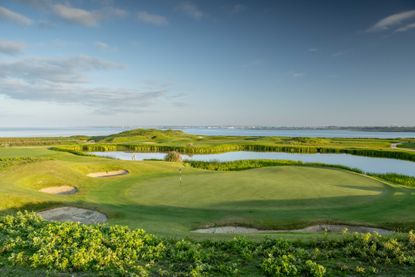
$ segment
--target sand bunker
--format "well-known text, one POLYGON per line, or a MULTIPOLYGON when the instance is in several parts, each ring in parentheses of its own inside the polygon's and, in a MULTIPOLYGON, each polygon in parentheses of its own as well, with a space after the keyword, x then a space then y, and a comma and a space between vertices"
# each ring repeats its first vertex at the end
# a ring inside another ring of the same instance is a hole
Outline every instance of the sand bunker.
POLYGON ((97 178, 111 177, 116 176, 125 175, 129 173, 127 170, 118 170, 114 171, 108 171, 100 172, 90 173, 86 176, 90 177, 97 178))
POLYGON ((221 227, 215 227, 202 229, 198 229, 191 232, 202 233, 209 233, 228 234, 239 234, 250 233, 254 233, 263 232, 255 228, 242 227, 230 226, 223 226, 221 227))
POLYGON ((107 217, 103 214, 96 211, 85 209, 73 207, 61 207, 59 208, 51 209, 46 211, 38 212, 39 216, 40 216, 46 220, 52 221, 69 222, 78 222, 86 224, 95 224, 102 223, 107 221, 107 217))
POLYGON ((383 235, 386 234, 391 234, 395 232, 388 230, 379 228, 375 228, 362 226, 340 225, 320 224, 318 225, 313 225, 302 229, 284 230, 260 230, 255 228, 251 228, 234 226, 228 226, 216 227, 201 229, 194 230, 193 232, 201 233, 234 234, 259 233, 280 233, 291 232, 306 233, 329 232, 342 232, 347 229, 348 232, 369 233, 373 233, 375 232, 383 235))
POLYGON ((64 195, 73 194, 77 192, 78 191, 77 188, 76 188, 72 186, 51 186, 53 187, 48 187, 38 190, 41 192, 51 194, 60 195, 64 195))

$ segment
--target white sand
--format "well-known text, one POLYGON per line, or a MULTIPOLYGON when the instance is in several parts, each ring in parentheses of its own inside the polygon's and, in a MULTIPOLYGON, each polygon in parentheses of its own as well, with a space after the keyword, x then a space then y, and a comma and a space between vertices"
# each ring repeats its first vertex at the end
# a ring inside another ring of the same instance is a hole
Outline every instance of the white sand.
POLYGON ((320 225, 313 225, 302 229, 284 230, 260 230, 255 228, 251 228, 234 226, 229 226, 215 227, 195 230, 192 232, 203 233, 233 234, 258 233, 278 233, 293 232, 304 233, 329 232, 342 232, 347 229, 349 233, 350 232, 367 233, 372 233, 376 232, 380 234, 390 234, 395 232, 383 229, 361 226, 341 225, 319 224, 320 225))
POLYGON ((38 190, 41 192, 50 194, 63 195, 73 194, 77 192, 77 188, 76 188, 72 186, 51 186, 53 187, 48 187, 38 190))
POLYGON ((85 209, 73 207, 59 207, 61 208, 56 208, 40 212, 37 213, 46 220, 52 221, 69 222, 78 222, 86 224, 95 224, 102 223, 107 221, 107 217, 103 214, 96 211, 85 209))
POLYGON ((118 170, 114 171, 110 171, 100 172, 90 173, 86 175, 89 177, 97 178, 110 177, 124 175, 128 174, 129 172, 126 170, 118 170))

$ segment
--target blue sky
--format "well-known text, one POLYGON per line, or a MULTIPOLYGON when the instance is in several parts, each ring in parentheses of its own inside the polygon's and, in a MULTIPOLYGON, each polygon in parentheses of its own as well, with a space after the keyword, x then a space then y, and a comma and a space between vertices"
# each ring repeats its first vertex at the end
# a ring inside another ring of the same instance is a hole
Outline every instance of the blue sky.
POLYGON ((29 0, 0 1, 0 127, 23 126, 193 125, 259 125, 282 126, 369 125, 415 125, 415 1, 362 1, 258 1, 180 0, 122 1, 100 0, 77 1, 29 0))

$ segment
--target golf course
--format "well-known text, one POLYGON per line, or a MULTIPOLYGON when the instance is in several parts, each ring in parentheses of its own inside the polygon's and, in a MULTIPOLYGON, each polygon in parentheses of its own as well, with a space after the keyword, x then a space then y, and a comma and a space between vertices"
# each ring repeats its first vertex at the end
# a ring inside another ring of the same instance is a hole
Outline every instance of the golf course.
MULTIPOLYGON (((155 151, 176 149, 182 152, 190 148, 195 152, 241 147, 251 138, 203 137, 203 146, 197 145, 198 137, 183 132, 140 129, 105 137, 3 138, 8 143, 0 148, 0 215, 7 219, 0 224, 0 232, 4 232, 3 244, 8 245, 16 232, 10 233, 6 222, 23 220, 19 228, 60 228, 59 222, 68 222, 65 228, 89 228, 105 235, 99 226, 123 226, 131 232, 144 230, 169 249, 177 250, 175 243, 184 239, 194 247, 207 247, 226 256, 233 251, 223 249, 234 243, 235 237, 244 238, 253 255, 264 255, 268 250, 258 250, 271 240, 286 241, 300 257, 301 247, 316 247, 315 243, 327 241, 329 250, 341 255, 345 252, 332 244, 338 241, 351 243, 364 237, 364 233, 380 233, 368 238, 382 241, 411 239, 407 232, 415 228, 415 198, 414 177, 390 174, 369 174, 345 166, 277 160, 253 160, 226 162, 210 162, 182 161, 179 153, 174 151, 173 160, 121 160, 93 155, 86 150, 110 150, 150 148, 155 151), (34 214, 20 214, 23 210, 34 214), (209 242, 210 246, 200 246, 209 242)), ((257 151, 260 140, 270 148, 294 141, 310 152, 314 147, 322 149, 317 143, 338 144, 343 140, 344 148, 359 145, 360 154, 386 150, 389 155, 413 155, 409 150, 391 149, 387 146, 397 140, 372 139, 363 144, 361 139, 320 139, 276 138, 257 138, 256 144, 248 144, 257 151)), ((285 262, 295 264, 304 275, 323 276, 325 272, 359 273, 362 265, 365 271, 388 270, 378 266, 364 267, 360 259, 353 267, 342 270, 326 256, 321 262, 324 266, 303 265, 311 256, 285 262)), ((273 275, 275 269, 266 267, 265 262, 254 270, 251 265, 211 269, 191 267, 201 275, 237 275, 238 269, 249 275, 273 275)), ((15 262, 19 267, 6 266, 1 272, 9 274, 26 272, 25 266, 37 267, 42 272, 42 265, 20 261, 13 253, 27 253, 29 261, 33 259, 33 244, 27 249, 3 250, 2 259, 15 262)), ((154 268, 134 269, 138 275, 155 274, 153 270, 163 268, 162 260, 172 262, 168 256, 163 256, 154 268)), ((76 268, 74 264, 64 267, 58 257, 51 269, 56 273, 76 268)), ((78 268, 80 272, 93 272, 103 270, 84 265, 78 268)), ((378 251, 374 253, 377 262, 388 257, 378 251)), ((116 265, 115 273, 123 275, 124 265, 116 265)), ((408 269, 391 267, 394 272, 405 273, 408 269)), ((177 269, 177 273, 187 275, 188 269, 177 269)), ((65 252, 69 250, 56 245, 46 251, 58 248, 65 252)), ((239 254, 234 253, 231 260, 236 261, 239 254)), ((211 258, 205 258, 203 264, 212 262, 211 258)))

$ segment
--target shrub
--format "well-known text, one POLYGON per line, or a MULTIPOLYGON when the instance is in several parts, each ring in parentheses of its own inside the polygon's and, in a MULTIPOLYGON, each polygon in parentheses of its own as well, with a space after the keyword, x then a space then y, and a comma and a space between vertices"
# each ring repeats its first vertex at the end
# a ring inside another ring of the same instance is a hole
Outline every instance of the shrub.
POLYGON ((26 270, 30 274, 32 269, 36 269, 37 276, 45 276, 49 274, 56 276, 71 274, 79 276, 218 276, 296 276, 321 277, 326 274, 330 276, 350 276, 374 274, 385 276, 414 276, 415 271, 414 246, 415 236, 413 232, 396 236, 384 236, 377 234, 346 234, 334 239, 326 237, 310 241, 291 241, 268 238, 258 241, 240 237, 232 240, 214 240, 196 241, 189 239, 160 238, 143 231, 117 225, 87 225, 76 223, 61 223, 44 221, 34 213, 18 213, 14 216, 0 217, 0 276, 17 269, 26 270))
POLYGON ((322 277, 325 275, 326 271, 325 267, 314 262, 310 260, 307 260, 305 264, 305 270, 310 276, 317 277, 322 277))
POLYGON ((165 161, 172 162, 180 162, 182 161, 182 157, 181 157, 180 153, 179 153, 175 151, 171 151, 167 153, 164 159, 165 161))
POLYGON ((269 254, 269 257, 264 260, 262 264, 262 267, 265 273, 269 276, 298 276, 299 274, 297 266, 295 264, 295 259, 294 255, 290 254, 284 255, 277 257, 275 257, 271 254, 269 254))

